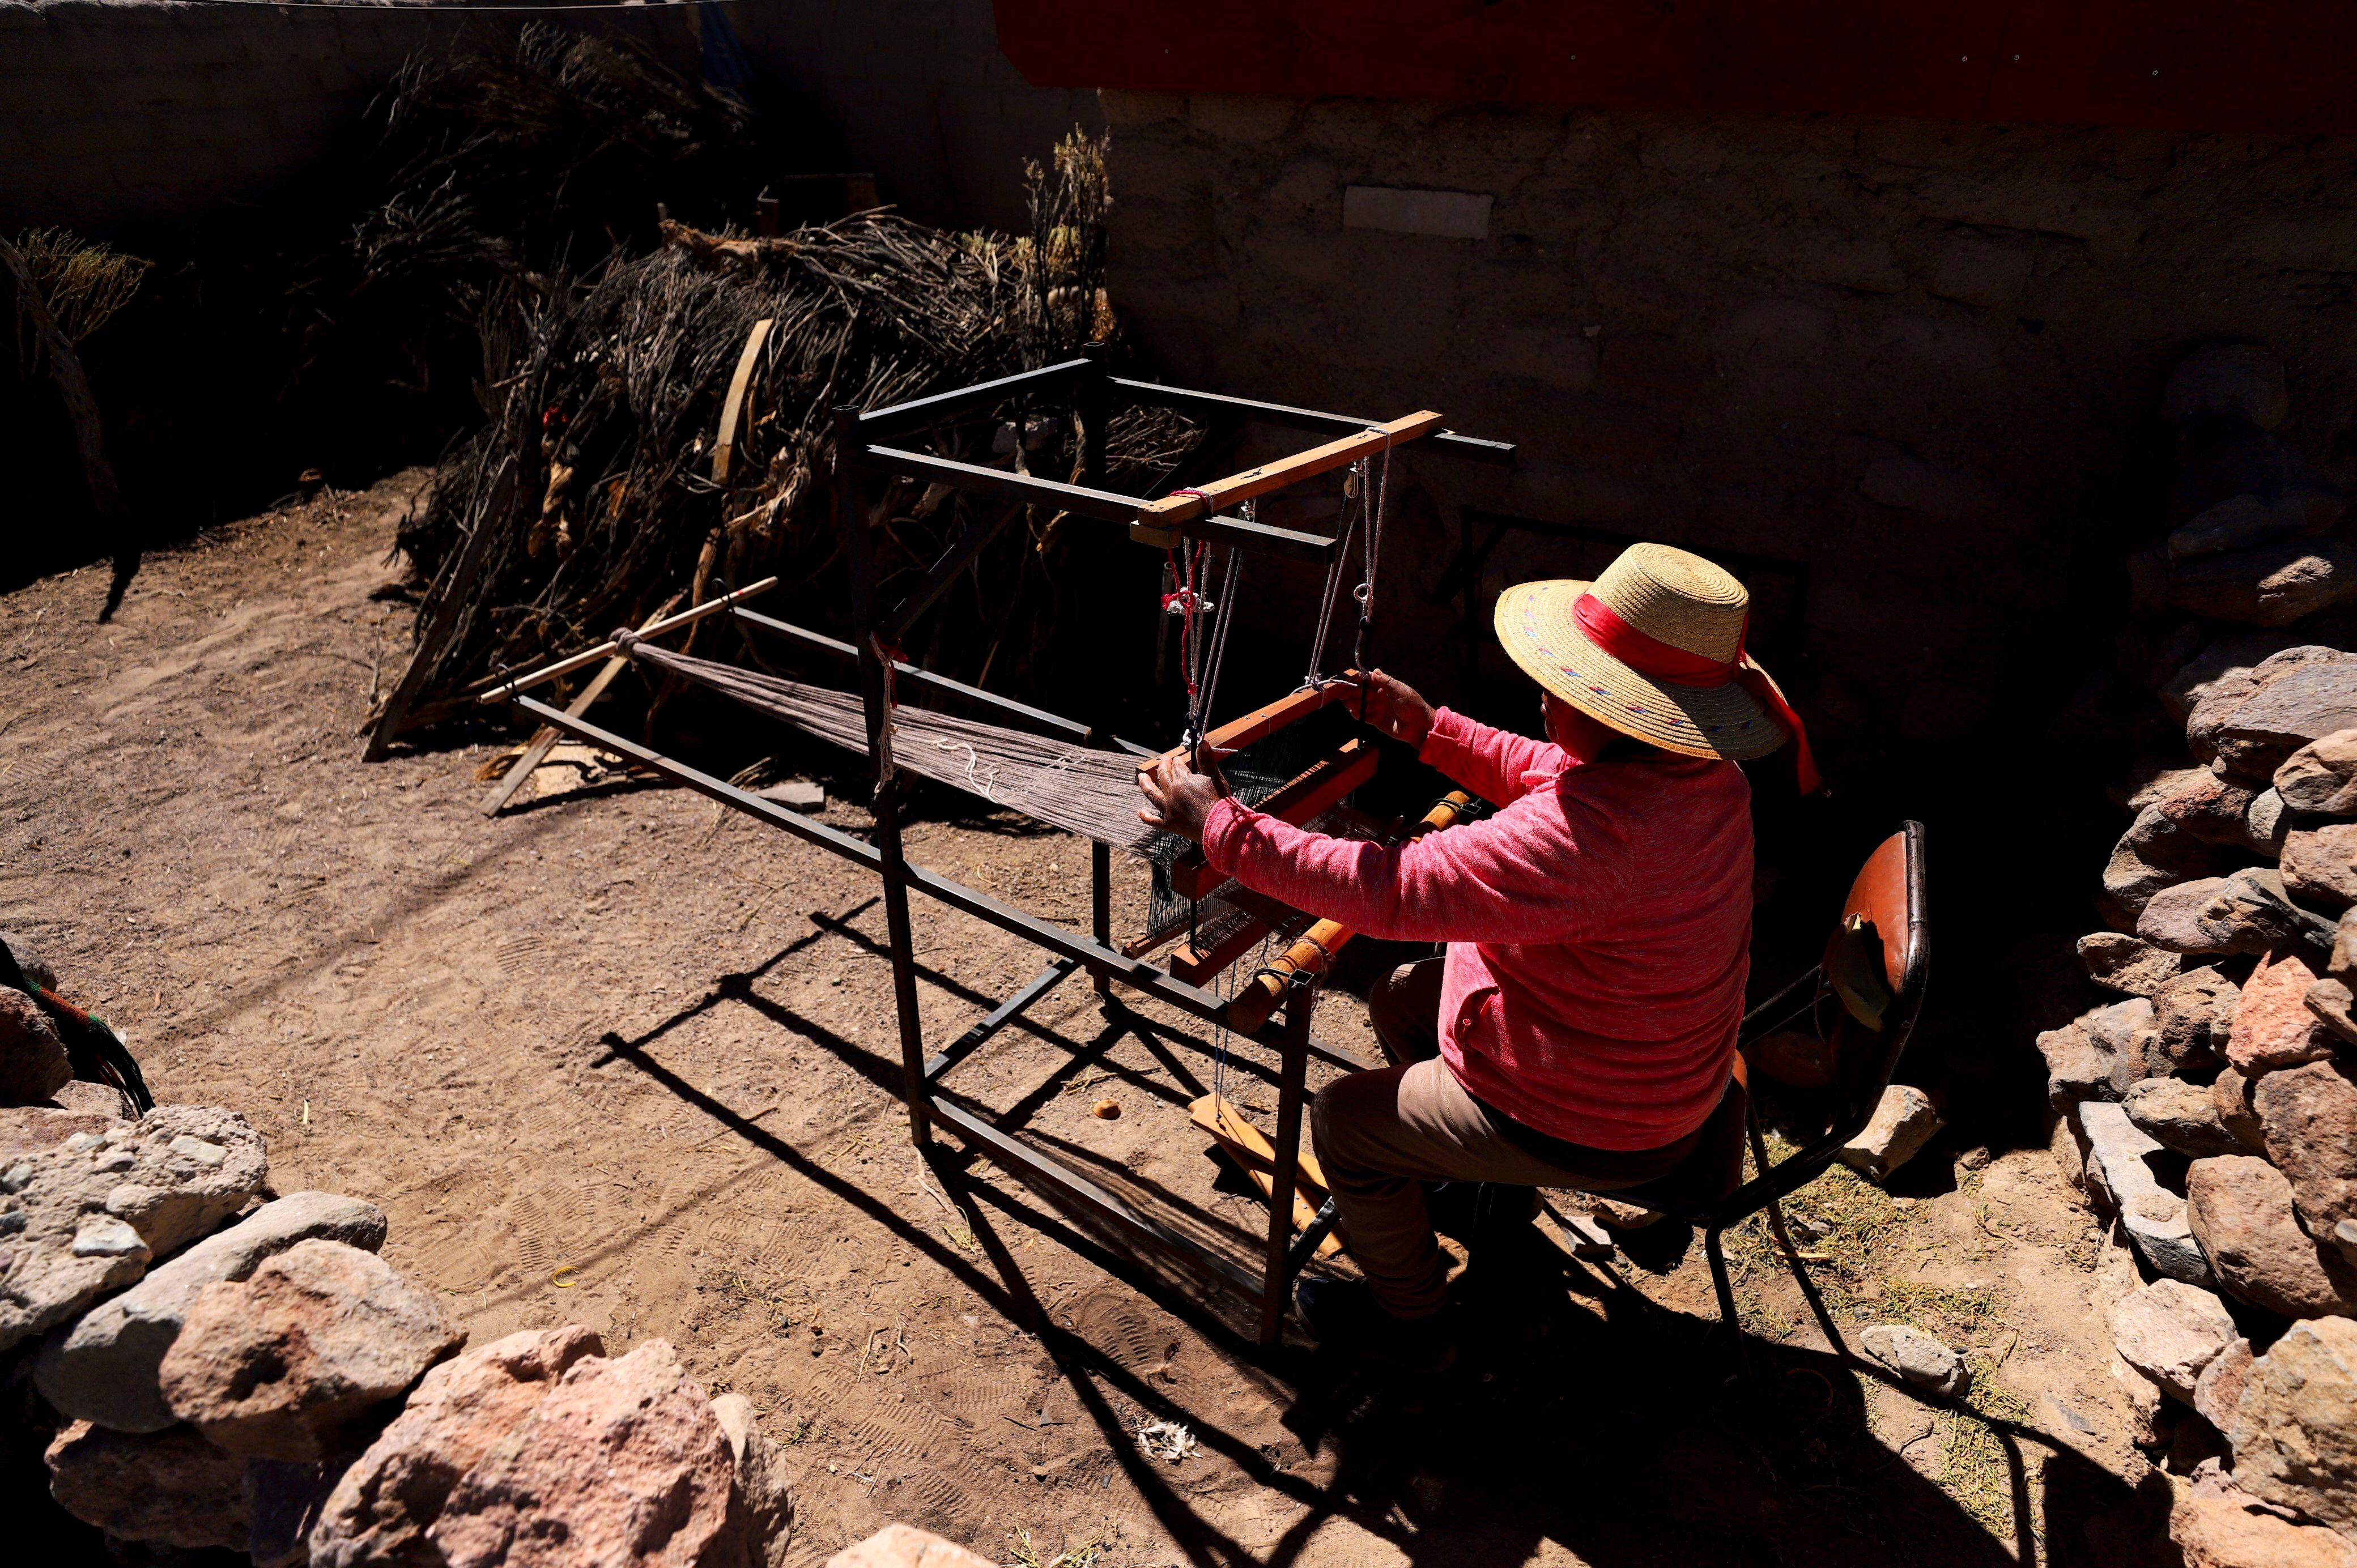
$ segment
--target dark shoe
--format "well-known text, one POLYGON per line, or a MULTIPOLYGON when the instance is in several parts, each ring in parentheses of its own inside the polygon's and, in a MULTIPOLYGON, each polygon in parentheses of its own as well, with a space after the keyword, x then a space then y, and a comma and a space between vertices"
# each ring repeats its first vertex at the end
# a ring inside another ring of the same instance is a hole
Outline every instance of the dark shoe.
POLYGON ((1436 1230, 1469 1244, 1485 1231, 1511 1229, 1534 1222, 1540 1208, 1537 1188, 1479 1182, 1453 1181, 1424 1183, 1427 1213, 1436 1230))
POLYGON ((1371 1361, 1419 1372, 1446 1371, 1457 1358, 1453 1315, 1448 1310, 1418 1319, 1401 1319, 1385 1310, 1364 1282, 1312 1277, 1300 1280, 1295 1295, 1303 1321, 1322 1348, 1371 1361))

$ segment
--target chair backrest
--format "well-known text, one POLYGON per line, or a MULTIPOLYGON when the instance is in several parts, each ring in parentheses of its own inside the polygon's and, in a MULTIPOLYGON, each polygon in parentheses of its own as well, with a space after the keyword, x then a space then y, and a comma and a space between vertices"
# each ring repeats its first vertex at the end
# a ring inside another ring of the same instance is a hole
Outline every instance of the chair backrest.
POLYGON ((1834 1122, 1845 1143, 1866 1124, 1892 1078, 1921 1007, 1929 971, 1922 826, 1910 821, 1875 849, 1851 886, 1833 940, 1839 945, 1861 918, 1879 939, 1879 976, 1889 994, 1874 1023, 1846 1003, 1837 1006, 1835 1039, 1839 1108, 1834 1122))
POLYGON ((1888 991, 1871 1010, 1840 1000, 1830 1001, 1837 1102, 1826 1133, 1741 1187, 1719 1208, 1727 1217, 1747 1213, 1795 1190, 1822 1173, 1840 1148, 1863 1130, 1890 1082, 1921 1011, 1928 980, 1928 923, 1923 826, 1910 820, 1875 849, 1853 883, 1828 947, 1828 969, 1845 940, 1857 941, 1854 916, 1870 923, 1879 949, 1878 979, 1888 991), (1871 1024, 1861 1013, 1876 1013, 1871 1024))

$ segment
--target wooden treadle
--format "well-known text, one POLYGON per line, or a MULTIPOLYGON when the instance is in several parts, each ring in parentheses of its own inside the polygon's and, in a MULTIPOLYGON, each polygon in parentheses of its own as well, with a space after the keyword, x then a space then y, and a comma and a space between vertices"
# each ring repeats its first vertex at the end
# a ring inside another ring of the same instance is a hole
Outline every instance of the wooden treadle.
MULTIPOLYGON (((1207 1133, 1267 1197, 1273 1197, 1275 1152, 1273 1143, 1232 1104, 1214 1095, 1206 1095, 1189 1103, 1190 1120, 1207 1133)), ((1310 1152, 1297 1151, 1293 1215, 1294 1229, 1305 1230, 1315 1221, 1318 1206, 1329 1195, 1321 1168, 1310 1152)), ((1321 1241, 1317 1251, 1321 1258, 1331 1258, 1343 1251, 1346 1241, 1338 1224, 1321 1241)))

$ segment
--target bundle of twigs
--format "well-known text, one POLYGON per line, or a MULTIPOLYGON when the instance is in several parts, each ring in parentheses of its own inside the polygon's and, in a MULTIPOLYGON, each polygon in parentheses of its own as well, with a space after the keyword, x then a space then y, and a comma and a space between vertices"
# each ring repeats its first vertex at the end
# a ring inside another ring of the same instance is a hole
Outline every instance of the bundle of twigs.
MULTIPOLYGON (((699 601, 724 585, 777 574, 790 585, 825 584, 792 609, 818 621, 842 621, 838 543, 831 521, 831 410, 843 403, 870 407, 1050 362, 1111 328, 1102 284, 1103 145, 1077 134, 1030 176, 1034 233, 1019 237, 941 232, 882 209, 759 241, 668 223, 656 253, 615 259, 585 282, 520 278, 484 312, 487 385, 498 394, 495 421, 445 463, 432 500, 400 540, 420 573, 439 579, 418 620, 443 626, 407 724, 459 712, 468 693, 560 650, 597 639, 679 588, 699 601), (713 462, 724 406, 748 343, 755 356, 725 475, 713 462), (456 585, 448 570, 472 527, 494 530, 471 581, 456 585), (514 470, 504 503, 493 505, 501 467, 514 470)), ((910 652, 968 679, 1022 678, 1033 658, 1056 553, 1058 517, 1031 515, 973 564, 970 593, 953 593, 931 620, 931 646, 910 652)), ((1078 438, 1065 410, 1012 404, 932 432, 945 455, 1069 478, 1077 474, 1078 438)), ((887 595, 894 575, 922 572, 982 501, 937 487, 899 486, 871 500, 887 595)), ((1185 422, 1141 412, 1111 429, 1115 480, 1168 466, 1185 440, 1185 422)))

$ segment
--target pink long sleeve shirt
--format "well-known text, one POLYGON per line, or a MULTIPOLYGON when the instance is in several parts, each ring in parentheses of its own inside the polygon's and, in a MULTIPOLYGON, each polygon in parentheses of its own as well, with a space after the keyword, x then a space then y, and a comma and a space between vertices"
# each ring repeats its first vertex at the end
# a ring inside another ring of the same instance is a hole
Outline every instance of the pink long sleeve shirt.
POLYGON ((1226 799, 1208 814, 1202 843, 1211 865, 1251 888, 1373 937, 1448 943, 1439 1023, 1440 1054, 1464 1087, 1480 1101, 1539 1133, 1592 1148, 1626 1151, 1659 1148, 1697 1129, 1719 1101, 1729 1075, 1748 970, 1753 846, 1747 778, 1733 762, 1662 756, 1584 766, 1558 747, 1480 725, 1444 708, 1437 714, 1419 757, 1464 788, 1503 808, 1493 815, 1391 848, 1313 834, 1226 799))

